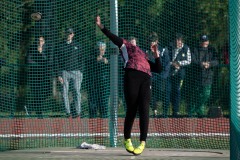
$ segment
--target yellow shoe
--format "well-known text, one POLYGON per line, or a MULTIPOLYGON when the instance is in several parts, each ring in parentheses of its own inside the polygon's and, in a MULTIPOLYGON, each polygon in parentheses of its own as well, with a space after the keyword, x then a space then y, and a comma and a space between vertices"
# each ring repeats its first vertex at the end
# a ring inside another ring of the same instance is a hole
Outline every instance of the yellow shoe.
POLYGON ((128 153, 133 153, 134 149, 133 145, 132 144, 131 139, 126 139, 124 143, 124 144, 126 151, 130 152, 128 153))
POLYGON ((143 151, 145 148, 145 143, 141 143, 138 147, 134 149, 133 154, 136 155, 140 155, 143 151))

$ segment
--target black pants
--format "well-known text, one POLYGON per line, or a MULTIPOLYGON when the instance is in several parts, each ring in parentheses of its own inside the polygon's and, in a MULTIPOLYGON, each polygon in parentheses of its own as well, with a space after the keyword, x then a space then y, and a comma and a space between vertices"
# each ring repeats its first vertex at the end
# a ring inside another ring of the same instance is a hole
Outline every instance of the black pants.
POLYGON ((36 111, 36 114, 41 114, 44 109, 44 104, 46 99, 49 94, 49 82, 46 76, 47 73, 46 73, 44 69, 39 68, 35 66, 36 67, 33 67, 29 68, 28 79, 27 83, 30 88, 30 92, 28 95, 28 103, 29 111, 36 111))
POLYGON ((137 111, 139 112, 140 124, 139 122, 140 128, 140 141, 146 141, 148 131, 149 119, 149 106, 151 95, 151 80, 149 75, 143 72, 134 70, 126 70, 124 77, 124 91, 126 103, 127 107, 125 120, 124 125, 124 138, 126 139, 131 138, 131 132, 135 117, 136 117, 137 111))

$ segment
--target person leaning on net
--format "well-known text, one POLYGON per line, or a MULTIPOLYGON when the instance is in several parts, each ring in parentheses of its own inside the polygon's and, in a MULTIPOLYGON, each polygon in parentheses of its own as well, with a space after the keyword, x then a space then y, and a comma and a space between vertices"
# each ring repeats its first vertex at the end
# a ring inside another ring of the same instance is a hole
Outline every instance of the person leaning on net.
POLYGON ((124 144, 127 151, 136 155, 140 155, 143 151, 145 147, 148 129, 149 121, 149 106, 151 95, 151 71, 161 73, 162 69, 157 45, 152 45, 151 47, 154 53, 155 63, 151 62, 148 58, 146 53, 141 50, 136 44, 137 43, 132 43, 115 35, 108 30, 105 26, 101 24, 100 16, 96 16, 96 24, 101 30, 114 44, 118 46, 121 51, 122 56, 125 63, 124 88, 124 94, 126 101, 127 107, 126 111, 126 115, 124 125, 124 137, 125 139, 124 144), (139 112, 140 121, 139 126, 140 124, 140 145, 136 148, 132 145, 131 138, 131 132, 135 117, 136 117, 137 111, 139 112))
POLYGON ((83 67, 84 65, 82 57, 81 47, 78 42, 74 41, 74 36, 75 34, 72 28, 68 28, 65 32, 66 36, 66 40, 59 44, 59 46, 56 52, 57 52, 56 57, 58 68, 57 66, 58 74, 58 79, 63 86, 63 95, 64 103, 66 111, 66 116, 69 117, 72 115, 73 118, 76 118, 80 116, 81 108, 81 92, 80 94, 82 79, 83 81, 83 67), (73 114, 71 112, 69 96, 69 83, 71 79, 73 82, 73 86, 75 91, 73 95, 74 95, 74 99, 76 112, 77 113, 73 114))
POLYGON ((160 58, 162 66, 162 72, 159 74, 153 73, 152 80, 152 106, 154 114, 154 116, 157 116, 158 115, 157 110, 157 103, 158 101, 162 101, 162 106, 163 110, 162 113, 162 117, 166 118, 168 117, 168 113, 170 100, 170 87, 169 83, 170 81, 169 77, 170 67, 170 59, 168 49, 167 47, 162 47, 159 42, 159 38, 157 33, 156 32, 152 32, 149 37, 149 40, 148 40, 151 45, 155 43, 156 44, 158 44, 158 49, 160 52, 160 58))

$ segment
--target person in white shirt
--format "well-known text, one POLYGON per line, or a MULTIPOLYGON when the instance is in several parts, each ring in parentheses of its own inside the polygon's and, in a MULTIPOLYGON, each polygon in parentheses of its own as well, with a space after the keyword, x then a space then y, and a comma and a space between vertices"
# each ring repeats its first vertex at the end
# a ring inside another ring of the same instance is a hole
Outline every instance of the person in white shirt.
POLYGON ((170 44, 169 49, 170 62, 171 66, 170 75, 170 89, 171 95, 170 100, 172 104, 173 108, 173 117, 179 117, 180 115, 179 108, 181 97, 181 89, 185 75, 186 74, 185 67, 191 63, 191 55, 190 48, 185 44, 184 43, 183 35, 181 33, 177 33, 175 38, 174 42, 170 44))

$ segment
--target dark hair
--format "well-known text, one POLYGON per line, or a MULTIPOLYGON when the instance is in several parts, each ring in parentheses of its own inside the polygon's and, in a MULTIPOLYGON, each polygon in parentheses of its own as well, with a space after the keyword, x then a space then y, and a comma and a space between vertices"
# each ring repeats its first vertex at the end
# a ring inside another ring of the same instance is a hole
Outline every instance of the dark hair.
POLYGON ((175 39, 180 40, 178 39, 184 40, 184 37, 182 33, 176 33, 176 35, 175 39))
POLYGON ((36 36, 34 39, 36 40, 33 40, 37 43, 39 43, 39 39, 42 37, 44 39, 44 43, 46 41, 45 36, 42 35, 38 35, 40 36, 36 36))
POLYGON ((39 38, 38 39, 41 37, 45 39, 45 36, 41 35, 37 37, 39 38))
POLYGON ((131 41, 132 40, 136 40, 137 41, 136 37, 132 36, 130 36, 128 40, 131 41))
POLYGON ((158 41, 159 38, 156 32, 152 32, 149 37, 149 42, 153 42, 158 41))

